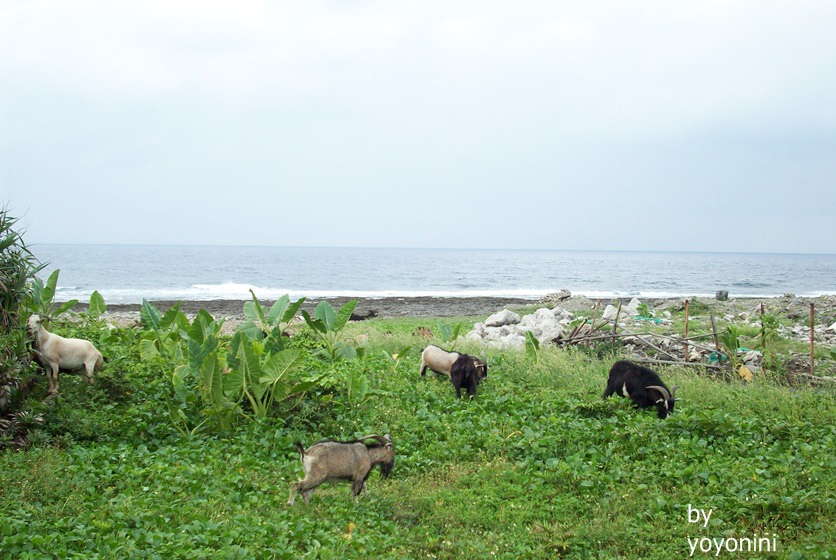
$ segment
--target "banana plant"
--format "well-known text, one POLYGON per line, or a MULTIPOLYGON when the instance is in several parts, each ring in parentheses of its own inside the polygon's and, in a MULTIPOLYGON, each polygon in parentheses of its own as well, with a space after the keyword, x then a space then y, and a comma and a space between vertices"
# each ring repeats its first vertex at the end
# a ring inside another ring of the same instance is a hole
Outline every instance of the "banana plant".
POLYGON ((317 385, 316 381, 293 382, 292 376, 304 362, 304 354, 299 348, 287 348, 271 354, 260 341, 251 339, 239 332, 232 338, 236 339, 234 345, 241 354, 234 362, 236 366, 224 379, 224 392, 228 397, 240 402, 244 398, 250 405, 255 418, 266 418, 274 403, 302 394, 317 385))
POLYGON ((407 345, 395 353, 390 354, 387 350, 381 350, 384 356, 389 364, 389 372, 394 373, 402 361, 407 356, 411 349, 411 345, 407 345))
MULTIPOLYGON (((220 333, 223 321, 217 322, 206 310, 200 310, 191 324, 186 320, 184 324, 176 313, 172 315, 166 321, 166 316, 160 317, 149 309, 148 319, 160 328, 167 323, 170 331, 176 331, 180 338, 186 344, 185 362, 176 366, 171 377, 175 395, 185 405, 196 404, 201 407, 201 414, 207 418, 188 432, 192 433, 208 420, 213 419, 218 430, 225 433, 233 427, 235 419, 242 412, 238 401, 229 398, 225 390, 226 376, 220 354, 220 333)), ((177 425, 182 425, 186 417, 181 408, 169 404, 169 413, 172 421, 177 425)), ((174 344, 175 338, 167 337, 168 345, 174 344)), ((187 430, 178 428, 183 434, 187 430)))
POLYGON ((302 315, 306 323, 320 340, 324 346, 316 353, 325 357, 330 361, 335 361, 339 358, 348 360, 356 358, 357 352, 354 347, 345 341, 343 331, 351 315, 358 304, 358 300, 350 300, 336 312, 328 301, 322 301, 316 306, 313 317, 303 310, 302 315))
POLYGON ((162 314, 148 300, 143 300, 140 312, 140 319, 143 331, 139 344, 139 351, 142 359, 147 361, 159 356, 179 363, 185 358, 186 350, 184 342, 188 335, 181 334, 188 332, 191 326, 187 317, 180 310, 180 301, 162 314))
POLYGON ((729 325, 724 332, 718 334, 718 341, 725 351, 725 354, 733 370, 738 371, 741 364, 738 353, 740 346, 739 332, 736 327, 729 325))
POLYGON ((540 341, 536 337, 531 331, 525 331, 525 350, 528 357, 532 359, 535 364, 539 364, 540 350, 540 341))
POLYGON ((462 323, 458 323, 452 326, 445 322, 439 323, 439 330, 443 343, 453 343, 450 347, 451 351, 455 349, 460 333, 464 326, 462 323))
POLYGON ((37 314, 46 319, 52 319, 68 311, 78 303, 77 299, 70 300, 61 304, 56 307, 55 298, 60 269, 54 270, 45 283, 40 278, 34 277, 30 284, 28 294, 23 303, 23 307, 31 314, 37 314))
POLYGON ((254 292, 250 290, 253 299, 245 303, 242 309, 247 320, 240 324, 237 330, 256 340, 266 339, 266 346, 272 351, 279 351, 285 348, 284 334, 293 319, 306 298, 302 298, 292 303, 288 295, 284 295, 280 298, 267 310, 259 302, 254 292))

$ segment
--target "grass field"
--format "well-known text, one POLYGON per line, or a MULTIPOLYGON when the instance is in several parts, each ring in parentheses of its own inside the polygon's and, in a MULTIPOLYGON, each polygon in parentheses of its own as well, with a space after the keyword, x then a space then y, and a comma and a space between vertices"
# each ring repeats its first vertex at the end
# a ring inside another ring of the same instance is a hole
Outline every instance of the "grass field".
MULTIPOLYGON (((523 352, 488 351, 489 374, 474 400, 457 400, 448 379, 418 376, 419 349, 428 342, 410 336, 417 320, 377 319, 349 325, 351 335, 368 334, 364 357, 330 364, 308 354, 303 371, 325 372, 331 381, 301 397, 280 401, 265 420, 238 419, 230 433, 198 430, 192 438, 179 435, 166 413, 173 363, 140 359, 136 335, 124 330, 109 338, 104 352, 111 359, 95 386, 84 385, 80 376, 63 375, 61 396, 44 404, 32 400, 25 420, 33 425, 28 449, 0 453, 0 554, 4 558, 652 558, 690 557, 779 558, 833 558, 836 554, 836 393, 830 388, 790 387, 771 381, 723 380, 681 368, 658 368, 668 385, 679 384, 677 413, 660 421, 653 410, 636 412, 625 399, 601 400, 609 366, 621 355, 543 348, 537 361, 523 352), (294 442, 312 443, 323 438, 348 439, 372 433, 392 434, 397 462, 388 480, 373 472, 367 483, 368 496, 355 505, 345 483, 320 486, 309 505, 286 506, 291 483, 303 475, 294 442), (367 376, 373 390, 360 402, 347 400, 338 380, 353 370, 367 376), (394 363, 389 357, 407 345, 411 350, 394 363)), ((100 334, 81 326, 75 332, 99 340, 100 334)))

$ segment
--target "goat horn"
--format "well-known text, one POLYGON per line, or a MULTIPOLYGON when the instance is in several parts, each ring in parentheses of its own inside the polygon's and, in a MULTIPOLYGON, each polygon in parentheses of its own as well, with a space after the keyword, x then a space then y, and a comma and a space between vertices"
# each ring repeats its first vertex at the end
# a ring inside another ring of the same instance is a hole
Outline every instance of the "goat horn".
POLYGON ((666 401, 671 399, 671 396, 667 389, 663 387, 659 386, 648 386, 647 389, 654 389, 660 392, 663 396, 663 397, 666 401))
POLYGON ((671 389, 670 394, 670 398, 676 400, 675 397, 675 393, 677 388, 679 388, 679 386, 672 386, 671 389))

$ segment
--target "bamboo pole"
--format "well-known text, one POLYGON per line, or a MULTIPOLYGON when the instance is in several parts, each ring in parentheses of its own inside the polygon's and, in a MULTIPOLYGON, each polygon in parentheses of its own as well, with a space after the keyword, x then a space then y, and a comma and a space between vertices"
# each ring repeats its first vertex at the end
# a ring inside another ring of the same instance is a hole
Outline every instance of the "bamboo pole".
MULTIPOLYGON (((685 299, 685 338, 687 342, 689 335, 689 300, 685 299)), ((684 361, 687 362, 689 361, 689 349, 688 344, 686 341, 684 344, 684 361)))
POLYGON ((662 355, 666 356, 672 359, 675 357, 672 354, 642 338, 643 335, 636 335, 635 339, 642 344, 651 348, 662 355))
POLYGON ((638 363, 647 363, 667 365, 690 366, 702 367, 710 369, 724 370, 725 368, 719 365, 697 362, 686 362, 645 358, 635 358, 632 360, 638 363))
MULTIPOLYGON (((615 335, 611 333, 593 336, 585 335, 578 336, 576 341, 571 338, 563 339, 559 342, 562 344, 576 344, 582 342, 600 340, 609 340, 613 338, 623 338, 632 337, 641 338, 646 336, 671 340, 682 343, 682 339, 660 334, 652 333, 637 333, 629 331, 623 331, 615 335)), ((696 348, 707 351, 713 351, 713 348, 707 346, 694 343, 692 337, 690 345, 696 348)), ((668 354, 670 353, 663 350, 663 353, 668 354)))

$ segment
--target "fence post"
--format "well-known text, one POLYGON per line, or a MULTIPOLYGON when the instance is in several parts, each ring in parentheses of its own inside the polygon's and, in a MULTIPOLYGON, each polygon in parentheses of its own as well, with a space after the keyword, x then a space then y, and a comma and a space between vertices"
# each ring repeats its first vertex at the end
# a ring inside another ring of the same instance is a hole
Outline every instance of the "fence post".
POLYGON ((810 303, 810 375, 814 377, 814 324, 815 318, 814 307, 814 303, 810 303))
POLYGON ((685 330, 684 353, 684 361, 687 362, 689 361, 689 347, 688 343, 689 333, 689 300, 685 299, 685 330))
POLYGON ((617 324, 620 314, 622 307, 621 301, 619 301, 619 304, 615 319, 614 320, 612 338, 612 347, 613 351, 615 350, 616 338, 616 334, 617 324))

